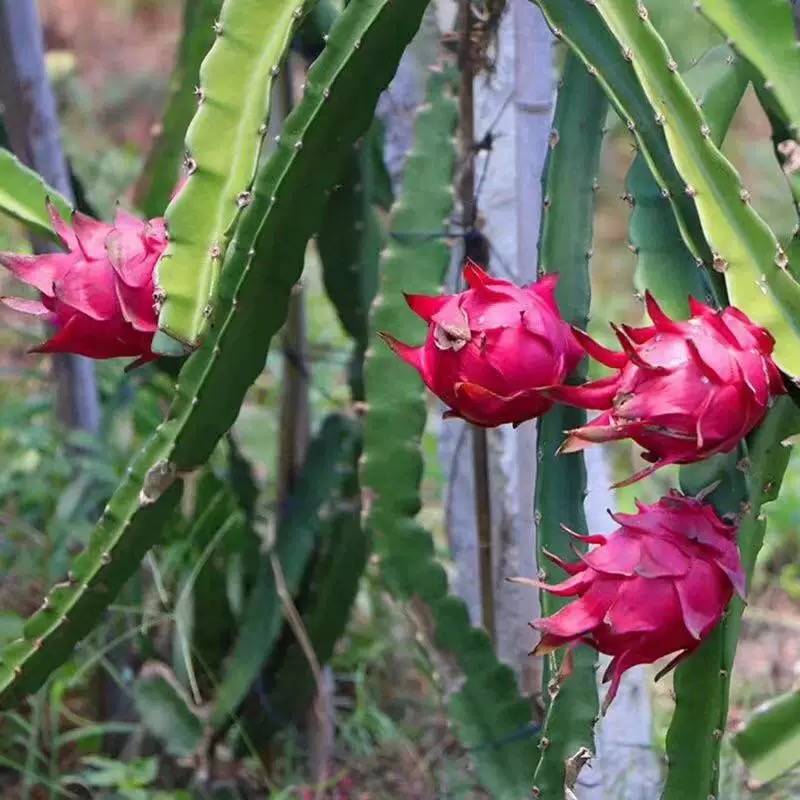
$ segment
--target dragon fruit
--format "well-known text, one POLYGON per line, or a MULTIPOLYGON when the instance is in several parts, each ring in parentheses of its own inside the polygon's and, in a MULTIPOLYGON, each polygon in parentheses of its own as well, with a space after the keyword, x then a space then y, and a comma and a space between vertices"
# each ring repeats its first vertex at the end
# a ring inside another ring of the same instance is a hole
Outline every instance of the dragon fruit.
POLYGON ((595 443, 630 438, 646 449, 642 456, 651 465, 617 485, 627 485, 668 464, 697 462, 719 452, 729 452, 763 419, 774 397, 785 391, 779 372, 771 357, 774 341, 767 331, 751 322, 743 312, 731 306, 719 312, 692 298, 690 304, 692 316, 686 321, 671 320, 648 292, 645 306, 654 325, 641 328, 613 327, 624 352, 618 353, 605 348, 577 329, 575 336, 589 355, 617 372, 613 375, 578 387, 566 386, 554 387, 549 396, 579 407, 603 411, 586 426, 571 430, 561 452, 575 452, 595 443))
POLYGON ((537 583, 539 587, 557 596, 578 598, 551 616, 533 621, 532 625, 544 634, 533 654, 545 654, 564 645, 571 647, 583 642, 613 657, 604 678, 610 685, 604 708, 613 700, 624 672, 635 665, 651 663, 667 655, 678 655, 661 673, 668 671, 699 645, 720 620, 734 590, 742 596, 745 590, 745 579, 735 539, 736 528, 723 522, 709 504, 673 491, 652 505, 638 504, 638 513, 611 515, 620 528, 608 535, 577 537, 596 546, 576 564, 549 557, 571 576, 557 585, 537 583))
POLYGON ((409 307, 429 325, 428 334, 423 346, 411 347, 384 333, 384 338, 398 356, 418 370, 428 388, 449 407, 445 417, 461 417, 479 426, 490 427, 508 423, 517 424, 542 414, 551 407, 552 401, 540 389, 560 384, 577 365, 583 354, 560 314, 554 294, 558 276, 549 275, 526 287, 519 287, 508 281, 491 277, 473 262, 468 262, 463 271, 469 289, 458 294, 437 296, 406 295, 409 307))
POLYGON ((0 300, 12 309, 38 317, 52 325, 56 329, 52 337, 32 350, 43 353, 72 353, 99 359, 118 357, 134 357, 136 365, 155 359, 150 346, 158 324, 153 271, 156 263, 167 245, 167 234, 164 220, 160 218, 144 221, 122 210, 118 210, 113 224, 99 222, 79 212, 73 213, 71 226, 64 221, 52 205, 47 205, 54 228, 67 251, 36 256, 0 253, 0 262, 18 278, 41 292, 39 300, 4 297, 0 300))

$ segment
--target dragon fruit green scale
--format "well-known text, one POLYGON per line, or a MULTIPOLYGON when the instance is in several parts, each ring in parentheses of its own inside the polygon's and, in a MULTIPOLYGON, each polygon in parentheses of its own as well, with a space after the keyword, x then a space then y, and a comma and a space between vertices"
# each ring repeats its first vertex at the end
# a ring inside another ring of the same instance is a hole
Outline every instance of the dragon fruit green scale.
POLYGON ((43 353, 72 353, 98 359, 121 357, 135 358, 136 365, 156 358, 150 347, 157 328, 157 314, 153 273, 155 265, 167 245, 167 234, 164 220, 160 218, 144 221, 120 209, 112 224, 100 222, 79 212, 74 212, 70 226, 61 218, 54 206, 48 203, 48 210, 54 228, 67 252, 51 253, 35 256, 0 252, 0 262, 20 280, 39 291, 39 300, 10 297, 0 298, 6 306, 48 322, 55 330, 53 336, 32 350, 43 353))
POLYGON ((461 417, 476 425, 490 427, 508 423, 517 424, 545 413, 553 403, 541 390, 562 383, 582 358, 583 352, 560 313, 554 294, 558 275, 548 275, 531 285, 520 287, 508 281, 490 276, 473 262, 468 262, 463 270, 468 290, 457 294, 436 296, 407 295, 406 299, 412 310, 428 324, 428 333, 423 346, 411 347, 386 334, 382 336, 399 357, 417 369, 428 388, 449 407, 445 417, 461 417))

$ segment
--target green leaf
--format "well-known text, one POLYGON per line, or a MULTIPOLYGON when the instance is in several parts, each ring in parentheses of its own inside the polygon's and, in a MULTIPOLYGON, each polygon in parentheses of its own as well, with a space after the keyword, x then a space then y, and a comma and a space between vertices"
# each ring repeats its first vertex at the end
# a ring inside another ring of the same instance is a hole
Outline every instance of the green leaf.
MULTIPOLYGON (((342 451, 341 458, 335 469, 341 483, 326 505, 325 523, 318 530, 313 568, 307 578, 308 586, 298 605, 305 630, 319 664, 325 666, 333 654, 335 645, 345 630, 370 550, 370 543, 361 524, 360 490, 357 478, 357 460, 360 453, 360 442, 353 429, 349 452, 342 451)), ((309 707, 316 688, 316 681, 305 653, 293 635, 292 642, 273 669, 272 698, 275 706, 269 710, 272 720, 292 720, 309 707)))
MULTIPOLYGON (((274 551, 290 593, 296 593, 318 541, 335 536, 340 520, 342 488, 352 473, 358 445, 358 430, 353 421, 339 415, 330 415, 311 444, 291 498, 288 512, 283 518, 277 531, 274 551)), ((216 693, 211 720, 212 726, 219 727, 225 724, 241 703, 269 658, 283 625, 283 611, 269 557, 264 555, 243 613, 236 643, 227 661, 223 677, 216 693)), ((350 498, 350 514, 345 524, 353 524, 355 512, 350 498)), ((348 536, 354 532, 346 528, 348 536)))
POLYGON ((143 723, 148 729, 162 744, 167 752, 176 757, 187 757, 193 755, 202 741, 203 727, 201 720, 175 678, 164 665, 157 663, 150 663, 144 665, 134 685, 134 704, 143 723))
POLYGON ((172 566, 180 569, 180 585, 176 607, 176 632, 183 660, 190 668, 193 660, 203 666, 199 682, 205 695, 207 686, 218 681, 223 671, 222 662, 233 642, 236 630, 235 619, 229 601, 226 580, 232 554, 250 561, 258 557, 259 538, 246 522, 245 517, 228 485, 207 470, 196 483, 193 493, 193 514, 182 537, 185 547, 180 561, 172 566))
POLYGON ((800 763, 800 691, 795 690, 764 703, 757 707, 733 738, 734 747, 747 765, 752 776, 761 783, 766 783, 782 775, 800 763))
POLYGON ((46 204, 48 197, 63 218, 69 219, 72 212, 71 204, 54 189, 48 186, 38 174, 24 165, 8 150, 0 148, 0 211, 16 219, 38 234, 55 238, 56 235, 47 212, 46 204))

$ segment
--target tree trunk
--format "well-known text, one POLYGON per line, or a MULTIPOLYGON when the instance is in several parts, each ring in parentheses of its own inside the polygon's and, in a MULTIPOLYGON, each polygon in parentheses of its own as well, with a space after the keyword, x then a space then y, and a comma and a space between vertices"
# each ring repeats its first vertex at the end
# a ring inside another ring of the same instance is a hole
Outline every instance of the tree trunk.
MULTIPOLYGON (((41 174, 45 181, 70 200, 74 200, 67 165, 62 146, 55 98, 46 73, 42 31, 35 0, 0 0, 0 100, 4 108, 4 123, 12 150, 21 161, 41 174)), ((100 411, 93 362, 81 356, 56 355, 53 360, 56 379, 58 419, 68 427, 98 434, 100 425, 100 411)), ((32 236, 33 251, 40 253, 58 251, 56 245, 49 241, 32 236)))

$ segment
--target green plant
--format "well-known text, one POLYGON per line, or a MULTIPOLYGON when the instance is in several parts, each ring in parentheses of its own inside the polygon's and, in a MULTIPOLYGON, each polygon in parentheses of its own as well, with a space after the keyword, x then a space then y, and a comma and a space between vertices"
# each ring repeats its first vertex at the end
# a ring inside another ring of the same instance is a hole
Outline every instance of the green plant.
MULTIPOLYGON (((588 319, 590 300, 589 272, 595 188, 608 102, 597 81, 574 54, 568 55, 563 69, 550 140, 550 148, 543 178, 543 211, 539 250, 539 267, 544 273, 559 272, 557 295, 565 320, 583 329, 588 319), (561 186, 571 186, 571 192, 560 191, 561 186)), ((542 684, 546 711, 540 739, 541 754, 534 775, 534 785, 542 797, 557 797, 565 785, 565 763, 576 758, 582 748, 594 752, 593 727, 599 711, 595 676, 597 654, 584 647, 570 656, 571 666, 561 652, 548 655, 542 684), (570 668, 572 675, 563 681, 560 670, 570 668)), ((537 561, 547 582, 557 582, 557 568, 548 563, 547 553, 569 559, 571 544, 560 525, 581 534, 587 534, 583 503, 586 492, 586 475, 582 453, 560 457, 557 453, 565 431, 578 427, 586 420, 585 411, 558 405, 539 420, 537 435, 537 472, 535 502, 537 521, 537 561)), ((553 614, 565 601, 540 592, 542 615, 553 614)), ((580 368, 574 378, 585 377, 585 368, 580 368)))
POLYGON ((67 217, 71 211, 70 203, 57 192, 46 185, 39 175, 26 167, 6 149, 0 148, 0 204, 0 211, 19 220, 34 231, 55 238, 55 233, 46 209, 46 201, 49 197, 63 217, 67 217))
POLYGON ((214 309, 209 306, 240 213, 251 203, 259 155, 269 122, 272 88, 293 33, 306 13, 302 3, 289 0, 266 5, 248 0, 224 3, 220 18, 213 23, 215 42, 200 67, 200 79, 195 91, 199 107, 186 133, 186 182, 164 213, 170 230, 170 244, 158 268, 158 284, 163 294, 160 321, 162 334, 155 336, 154 347, 172 355, 196 347, 214 309))
POLYGON ((202 62, 216 39, 215 24, 223 4, 222 0, 202 0, 185 4, 182 35, 170 86, 170 96, 158 134, 136 187, 137 204, 148 218, 162 214, 167 206, 175 189, 184 156, 184 139, 188 125, 197 112, 198 98, 195 91, 202 62))

